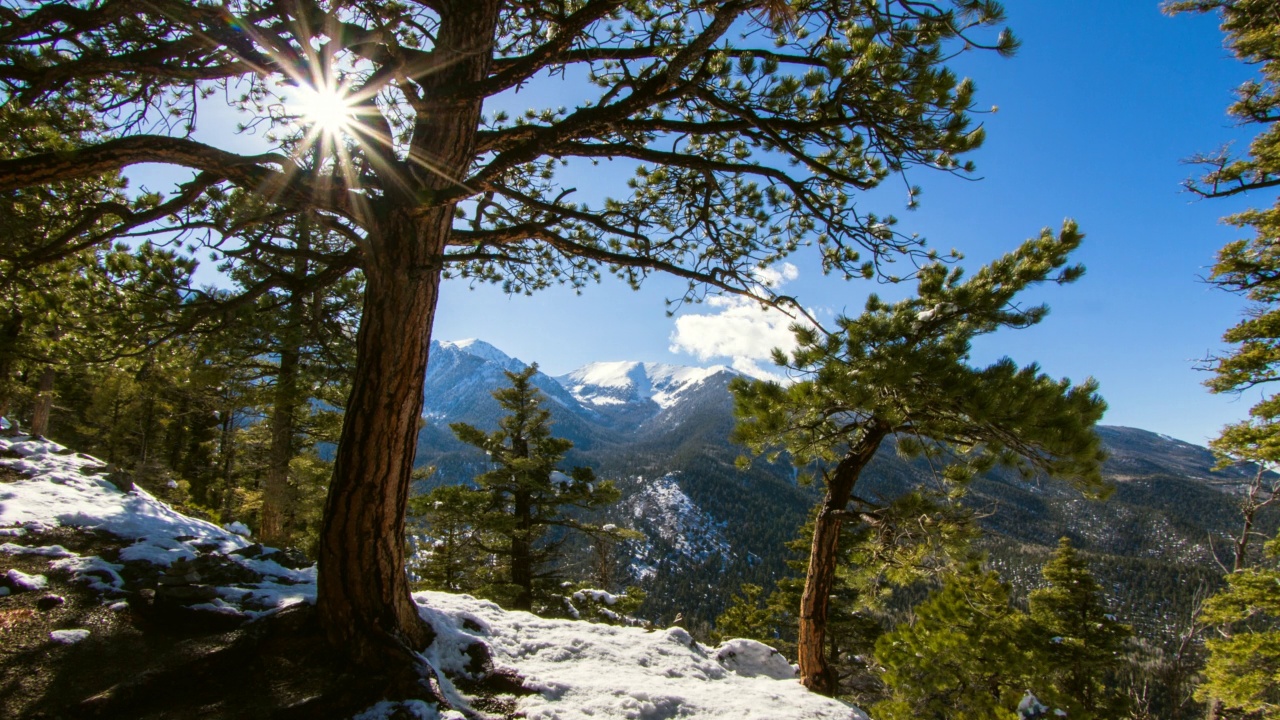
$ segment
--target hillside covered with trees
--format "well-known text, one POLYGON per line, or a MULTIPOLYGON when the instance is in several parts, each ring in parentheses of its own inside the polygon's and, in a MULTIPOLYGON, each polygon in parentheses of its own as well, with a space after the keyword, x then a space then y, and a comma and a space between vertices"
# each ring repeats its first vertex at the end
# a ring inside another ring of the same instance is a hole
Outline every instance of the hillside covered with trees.
MULTIPOLYGON (((573 686, 517 662, 550 646, 558 657, 623 651, 572 636, 586 619, 600 636, 666 632, 640 665, 671 651, 691 655, 681 672, 706 683, 761 676, 786 683, 807 717, 944 718, 1268 718, 1280 716, 1276 397, 1277 206, 1237 211, 1224 221, 1249 235, 1222 248, 1207 280, 1248 305, 1202 365, 1210 392, 1250 397, 1248 417, 1225 428, 1208 450, 1131 428, 1102 426, 1106 387, 1044 370, 1034 353, 990 350, 1053 325, 1045 292, 1082 279, 1084 231, 1071 218, 976 260, 934 244, 882 206, 915 209, 929 180, 975 180, 988 109, 965 70, 1019 49, 997 1, 827 0, 418 0, 233 0, 219 5, 183 0, 5 0, 0 3, 0 426, 0 535, 39 538, 39 545, 4 544, 0 631, 22 636, 2 675, 14 688, 60 675, 43 642, 74 644, 86 636, 51 626, 67 599, 44 593, 50 578, 82 593, 71 606, 128 637, 188 626, 202 639, 107 688, 82 675, 66 707, 26 689, 14 713, 93 711, 129 718, 171 674, 192 671, 231 693, 237 658, 294 689, 262 707, 262 716, 360 717, 517 717, 555 709, 573 686), (699 304, 789 315, 768 370, 737 355, 735 370, 607 360, 553 378, 481 341, 433 341, 445 283, 495 284, 514 299, 606 279, 634 289, 659 283, 672 313, 699 304), (861 310, 816 308, 781 284, 799 275, 792 260, 856 286, 861 310), (159 190, 134 179, 157 167, 179 180, 159 190), (78 493, 123 510, 109 517, 78 493), (155 533, 133 514, 166 519, 155 533)), ((1187 0, 1165 4, 1165 13, 1216 15, 1229 49, 1255 76, 1240 86, 1228 113, 1253 135, 1248 146, 1191 156, 1203 172, 1185 187, 1199 198, 1265 197, 1279 184, 1280 18, 1265 0, 1187 0)), ((601 704, 603 716, 670 717, 709 710, 696 691, 601 704)))

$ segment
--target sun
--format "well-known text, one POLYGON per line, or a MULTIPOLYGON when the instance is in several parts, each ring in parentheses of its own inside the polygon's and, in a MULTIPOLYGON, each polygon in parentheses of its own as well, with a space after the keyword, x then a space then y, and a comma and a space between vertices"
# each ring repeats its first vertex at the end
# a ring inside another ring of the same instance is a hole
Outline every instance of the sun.
POLYGON ((290 104, 302 123, 309 126, 315 131, 332 136, 351 133, 355 112, 353 100, 343 87, 322 85, 317 87, 301 85, 294 92, 295 96, 290 104))

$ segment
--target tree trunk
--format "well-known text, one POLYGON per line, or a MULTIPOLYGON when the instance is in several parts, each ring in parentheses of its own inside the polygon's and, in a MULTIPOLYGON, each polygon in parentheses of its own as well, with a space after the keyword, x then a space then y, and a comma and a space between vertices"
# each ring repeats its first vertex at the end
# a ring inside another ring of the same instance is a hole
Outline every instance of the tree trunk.
POLYGON ((21 336, 22 324, 22 314, 16 310, 10 310, 4 322, 0 324, 0 417, 6 417, 9 411, 13 392, 13 380, 18 342, 21 336))
POLYGON ((438 260, 432 268, 418 247, 420 237, 433 235, 443 242, 452 212, 431 212, 436 228, 420 228, 406 212, 396 218, 398 227, 383 227, 382 243, 405 257, 369 264, 363 312, 357 340, 357 361, 320 535, 317 609, 329 637, 358 664, 380 666, 405 649, 422 650, 434 636, 419 618, 412 600, 405 570, 405 518, 421 411, 430 337, 441 276, 438 260))
POLYGON ((45 366, 41 372, 39 382, 39 390, 35 400, 31 422, 30 435, 44 437, 48 431, 48 426, 54 399, 54 383, 56 376, 56 372, 52 366, 45 366))
POLYGON ((532 531, 531 513, 532 509, 529 493, 517 490, 514 499, 514 513, 519 525, 510 541, 511 563, 511 581, 520 589, 511 607, 517 610, 531 611, 533 598, 533 579, 532 552, 530 538, 532 531))
POLYGON ((841 461, 828 479, 827 492, 815 521, 809 561, 799 614, 798 660, 802 684, 812 691, 831 696, 837 692, 837 677, 826 656, 826 633, 830 597, 834 584, 842 519, 861 471, 871 460, 888 431, 872 426, 841 461))
MULTIPOLYGON (((287 546, 292 538, 288 514, 294 503, 294 493, 289 484, 289 469, 296 450, 294 440, 297 414, 303 401, 299 388, 299 382, 303 327, 306 320, 306 298, 296 285, 290 285, 286 323, 279 336, 280 345, 279 360, 269 425, 270 441, 258 535, 261 543, 278 547, 287 546)), ((293 278, 305 277, 309 268, 305 255, 311 247, 307 216, 299 217, 294 241, 301 254, 294 264, 293 278)))
MULTIPOLYGON (((291 538, 286 521, 287 508, 291 505, 291 493, 288 480, 290 463, 294 454, 295 419, 298 403, 298 375, 299 353, 295 343, 281 349, 271 416, 269 420, 270 440, 258 534, 259 542, 276 547, 285 547, 291 538)), ((286 338, 291 333, 291 329, 286 331, 286 338)))
MULTIPOLYGON (((453 225, 453 205, 423 208, 421 203, 464 178, 472 162, 483 102, 476 100, 438 102, 416 116, 408 164, 377 170, 386 179, 383 196, 371 199, 364 262, 366 289, 357 345, 357 358, 320 534, 317 593, 318 617, 331 642, 363 671, 390 676, 402 692, 418 677, 412 651, 424 648, 435 634, 420 618, 411 597, 405 566, 405 515, 418 434, 427 359, 446 246, 453 225)), ((440 62, 434 70, 416 79, 424 96, 481 81, 489 73, 498 21, 498 0, 442 3, 433 56, 440 62)))

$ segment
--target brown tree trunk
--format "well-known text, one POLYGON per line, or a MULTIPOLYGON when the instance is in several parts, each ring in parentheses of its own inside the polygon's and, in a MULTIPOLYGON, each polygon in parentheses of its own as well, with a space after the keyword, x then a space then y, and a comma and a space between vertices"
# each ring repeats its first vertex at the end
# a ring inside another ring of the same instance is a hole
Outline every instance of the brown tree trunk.
MULTIPOLYGON (((411 596, 405 565, 405 515, 418 433, 427 359, 446 246, 452 227, 454 208, 449 205, 421 209, 421 201, 456 185, 471 165, 482 107, 480 99, 436 104, 416 117, 410 151, 413 164, 379 172, 387 179, 384 196, 370 200, 371 219, 364 261, 366 284, 363 312, 357 339, 357 359, 320 535, 317 593, 318 617, 331 642, 363 671, 389 676, 401 692, 418 677, 411 651, 423 649, 435 635, 420 618, 411 596)), ((440 65, 416 79, 427 102, 438 87, 443 91, 481 81, 489 73, 498 18, 498 0, 455 0, 440 4, 440 21, 432 54, 440 65)))
MULTIPOLYGON (((288 515, 295 502, 295 493, 289 484, 289 469, 296 450, 294 440, 297 413, 304 399, 300 394, 299 381, 303 327, 306 320, 306 296, 295 286, 290 286, 287 313, 279 339, 281 344, 271 414, 269 419, 270 441, 258 535, 260 543, 283 548, 290 543, 292 535, 288 515)), ((305 277, 309 269, 305 254, 310 251, 311 245, 306 215, 299 218, 294 240, 301 256, 294 263, 293 274, 295 278, 305 277)))
POLYGON ((529 539, 532 531, 531 513, 532 509, 528 492, 516 491, 514 501, 514 513, 519 525, 510 542, 511 564, 511 581, 520 589, 512 605, 514 610, 532 611, 533 588, 532 547, 529 539))
POLYGON ((287 510, 291 504, 291 491, 288 480, 290 463, 294 454, 295 417, 298 404, 298 375, 299 353, 295 345, 281 350, 271 415, 269 420, 270 440, 258 534, 259 541, 267 545, 282 547, 289 543, 290 537, 286 521, 287 510))
POLYGON ((18 347, 18 342, 21 336, 23 318, 21 313, 15 310, 11 310, 3 323, 0 323, 0 417, 7 417, 12 398, 14 369, 18 347))
POLYGON ((798 661, 802 683, 812 691, 829 696, 837 692, 837 677, 826 656, 826 634, 830 597, 834 584, 842 519, 861 471, 871 460, 888 431, 873 426, 840 462, 827 480, 827 491, 814 525, 814 533, 799 615, 798 661))
POLYGON ((35 400, 31 422, 30 435, 44 437, 47 433, 54 397, 54 382, 56 378, 56 372, 52 366, 46 366, 41 372, 39 382, 39 390, 35 400))
POLYGON ((384 666, 394 656, 404 661, 404 649, 422 650, 434 636, 420 620, 412 600, 405 570, 405 517, 417 438, 430 336, 440 282, 439 262, 432 268, 418 247, 419 237, 430 234, 443 241, 452 213, 435 211, 432 219, 438 227, 422 229, 406 212, 383 228, 382 242, 389 250, 404 253, 401 259, 384 258, 366 267, 366 293, 357 343, 357 361, 320 535, 317 609, 328 637, 360 665, 384 666))

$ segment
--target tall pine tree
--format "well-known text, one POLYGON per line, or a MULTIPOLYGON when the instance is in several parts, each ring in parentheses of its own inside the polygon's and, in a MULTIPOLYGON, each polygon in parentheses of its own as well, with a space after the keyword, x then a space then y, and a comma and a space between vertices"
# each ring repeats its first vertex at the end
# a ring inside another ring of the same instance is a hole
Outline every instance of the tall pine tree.
POLYGON ((1041 571, 1048 586, 1033 591, 1029 598, 1030 634, 1028 643, 1038 654, 1038 665, 1046 675, 1035 691, 1040 698, 1066 710, 1070 718, 1097 720, 1122 717, 1127 710, 1127 698, 1117 690, 1117 678, 1125 662, 1124 645, 1132 633, 1129 627, 1118 622, 1110 613, 1084 558, 1065 537, 1041 571))

